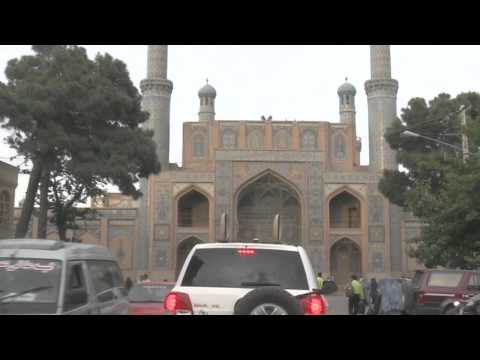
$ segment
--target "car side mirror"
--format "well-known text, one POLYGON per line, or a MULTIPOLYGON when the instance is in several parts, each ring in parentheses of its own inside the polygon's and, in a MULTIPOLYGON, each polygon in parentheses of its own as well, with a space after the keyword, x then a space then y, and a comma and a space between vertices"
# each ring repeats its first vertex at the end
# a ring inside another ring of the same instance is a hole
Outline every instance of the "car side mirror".
POLYGON ((325 280, 321 289, 315 289, 314 291, 317 293, 324 295, 329 295, 335 293, 337 290, 338 292, 338 287, 334 281, 331 281, 327 280, 326 282, 325 280))

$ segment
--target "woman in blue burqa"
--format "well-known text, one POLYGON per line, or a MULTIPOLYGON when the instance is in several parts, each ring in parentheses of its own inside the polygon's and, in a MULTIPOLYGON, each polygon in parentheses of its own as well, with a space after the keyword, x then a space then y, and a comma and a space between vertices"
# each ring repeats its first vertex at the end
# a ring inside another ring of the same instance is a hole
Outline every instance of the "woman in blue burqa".
POLYGON ((390 278, 392 277, 387 277, 378 281, 378 288, 379 296, 381 296, 380 309, 379 315, 400 315, 403 313, 405 300, 404 295, 403 283, 400 279, 390 278))

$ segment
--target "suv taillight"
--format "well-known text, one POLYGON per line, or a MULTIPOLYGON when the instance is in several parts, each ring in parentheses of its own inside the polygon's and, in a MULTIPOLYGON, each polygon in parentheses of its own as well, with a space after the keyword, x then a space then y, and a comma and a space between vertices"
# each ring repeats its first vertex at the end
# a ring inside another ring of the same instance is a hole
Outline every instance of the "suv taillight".
POLYGON ((461 293, 455 293, 455 298, 457 298, 463 300, 467 300, 473 296, 473 294, 461 293))
POLYGON ((164 304, 165 309, 169 311, 175 315, 193 315, 193 308, 188 294, 183 293, 179 292, 172 292, 167 295, 165 299, 164 304))
POLYGON ((305 296, 302 296, 298 298, 304 311, 304 315, 326 315, 326 302, 323 296, 319 294, 313 293, 305 296))
POLYGON ((424 300, 425 293, 423 292, 418 292, 416 298, 416 303, 419 304, 424 304, 425 302, 425 298, 424 300))

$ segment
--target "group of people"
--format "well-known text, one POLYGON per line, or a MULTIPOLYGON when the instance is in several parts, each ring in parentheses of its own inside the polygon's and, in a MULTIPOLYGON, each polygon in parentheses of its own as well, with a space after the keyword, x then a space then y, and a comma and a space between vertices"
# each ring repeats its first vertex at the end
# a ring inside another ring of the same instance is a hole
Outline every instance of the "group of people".
MULTIPOLYGON (((380 304, 381 298, 378 284, 375 278, 373 278, 369 281, 366 279, 359 279, 356 275, 352 275, 350 283, 345 288, 345 294, 348 299, 348 311, 349 315, 365 314, 368 307, 368 314, 378 314, 380 310, 380 304)), ((318 288, 322 289, 324 285, 325 279, 320 271, 317 275, 318 288)))
POLYGON ((380 302, 379 303, 380 298, 378 288, 378 284, 375 278, 372 278, 369 283, 367 279, 359 279, 356 275, 352 275, 350 284, 347 285, 345 289, 345 294, 348 298, 348 311, 349 315, 354 315, 365 314, 368 307, 368 314, 378 314, 380 302))
POLYGON ((406 305, 405 303, 406 283, 397 278, 393 278, 388 276, 378 282, 374 277, 370 281, 367 279, 358 279, 357 275, 352 275, 350 284, 345 287, 345 294, 348 298, 348 307, 350 315, 356 315, 361 314, 376 315, 380 314, 387 315, 396 315, 404 313, 406 305))

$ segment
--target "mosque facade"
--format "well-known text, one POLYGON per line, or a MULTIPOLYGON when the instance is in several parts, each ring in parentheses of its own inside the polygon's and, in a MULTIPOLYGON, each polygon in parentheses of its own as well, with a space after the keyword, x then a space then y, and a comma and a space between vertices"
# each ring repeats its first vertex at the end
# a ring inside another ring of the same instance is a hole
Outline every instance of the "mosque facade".
MULTIPOLYGON (((397 116, 398 81, 392 78, 390 49, 388 45, 370 45, 371 78, 364 85, 368 101, 369 147, 369 166, 360 165, 361 140, 357 137, 355 100, 357 91, 353 85, 346 82, 338 88, 339 116, 338 121, 278 121, 270 118, 236 121, 215 118, 216 89, 208 82, 199 92, 199 120, 183 123, 182 167, 169 162, 170 106, 173 83, 168 77, 168 45, 148 45, 147 77, 141 83, 144 110, 150 113, 147 127, 153 130, 162 172, 142 182, 143 198, 137 202, 113 193, 95 205, 100 217, 84 221, 74 235, 83 242, 102 244, 111 248, 120 260, 122 270, 131 277, 148 271, 153 279, 175 279, 189 251, 195 244, 218 241, 247 242, 256 239, 263 242, 273 242, 273 220, 277 214, 280 219, 280 242, 301 245, 307 250, 316 271, 335 276, 339 283, 345 282, 352 273, 368 276, 396 275, 411 272, 421 265, 407 255, 407 241, 419 235, 420 226, 414 218, 384 198, 377 188, 384 169, 397 169, 396 155, 384 139, 383 134, 397 116)), ((56 238, 53 228, 48 236, 56 238)), ((36 232, 36 219, 31 230, 36 232)))

